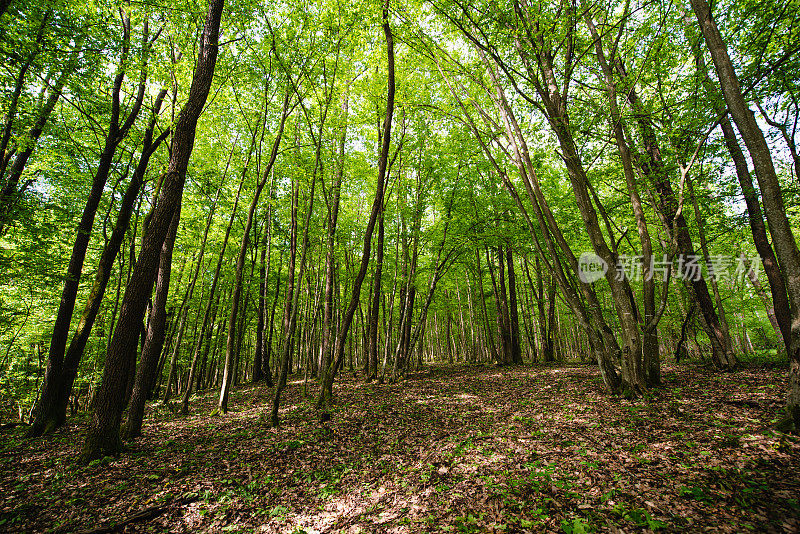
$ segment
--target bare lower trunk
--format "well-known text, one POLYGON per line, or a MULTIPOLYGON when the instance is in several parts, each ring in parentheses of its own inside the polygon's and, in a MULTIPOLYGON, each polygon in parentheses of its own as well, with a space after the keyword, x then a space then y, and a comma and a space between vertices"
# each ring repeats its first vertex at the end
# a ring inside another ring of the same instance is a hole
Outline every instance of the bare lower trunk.
POLYGON ((140 362, 137 368, 124 431, 125 438, 131 440, 140 436, 144 413, 145 404, 154 384, 160 356, 164 345, 167 315, 166 306, 170 283, 172 256, 180 214, 180 206, 175 215, 163 244, 159 262, 159 270, 157 279, 155 296, 142 351, 140 362))

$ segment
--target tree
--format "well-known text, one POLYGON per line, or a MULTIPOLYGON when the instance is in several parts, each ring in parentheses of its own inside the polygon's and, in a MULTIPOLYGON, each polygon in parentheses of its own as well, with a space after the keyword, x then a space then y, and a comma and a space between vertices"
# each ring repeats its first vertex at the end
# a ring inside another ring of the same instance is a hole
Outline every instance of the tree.
POLYGON ((224 0, 210 0, 200 43, 197 63, 188 98, 182 109, 174 130, 171 156, 161 193, 143 242, 142 249, 126 289, 116 329, 109 347, 102 381, 95 398, 95 408, 81 456, 83 463, 106 454, 118 454, 120 447, 119 427, 123 408, 122 403, 130 369, 129 361, 136 357, 135 343, 148 296, 151 292, 162 246, 173 218, 178 211, 186 177, 186 171, 193 147, 197 122, 208 95, 213 77, 218 51, 219 30, 224 0))
MULTIPOLYGON (((317 408, 324 408, 330 403, 332 396, 332 388, 336 373, 342 363, 347 335, 360 299, 360 290, 368 268, 373 232, 382 205, 384 193, 383 187, 387 171, 391 134, 392 117, 394 112, 395 80, 394 38, 389 21, 389 0, 385 0, 382 12, 382 26, 387 48, 387 104, 383 122, 382 143, 378 163, 378 174, 373 202, 370 215, 364 235, 362 255, 359 270, 353 283, 350 301, 342 319, 330 361, 322 361, 320 376, 320 391, 317 401, 317 408)), ((276 409, 273 409, 273 423, 276 416, 276 409)))
POLYGON ((753 162, 775 251, 784 276, 792 315, 790 341, 787 348, 790 365, 787 405, 795 429, 800 429, 800 253, 785 210, 782 190, 775 170, 770 151, 763 134, 745 100, 735 71, 725 44, 713 18, 708 3, 704 0, 691 0, 691 5, 696 16, 717 72, 720 86, 731 116, 736 124, 753 162))
MULTIPOLYGON (((268 162, 258 182, 249 208, 243 236, 236 264, 236 277, 234 283, 228 329, 225 360, 222 384, 218 406, 219 413, 227 413, 227 401, 233 376, 233 348, 238 309, 242 288, 242 275, 249 236, 260 194, 270 175, 277 156, 287 117, 291 111, 290 102, 291 90, 287 87, 283 102, 281 115, 277 133, 274 139, 268 162)), ((265 108, 264 113, 266 113, 267 102, 264 102, 265 108)))
POLYGON ((143 103, 147 78, 147 57, 151 43, 146 20, 142 31, 141 62, 142 66, 137 92, 127 117, 123 121, 121 115, 121 91, 126 72, 131 37, 130 16, 120 9, 123 33, 119 65, 113 82, 111 114, 103 148, 77 231, 59 308, 51 339, 48 357, 48 364, 41 403, 43 410, 32 430, 34 435, 53 430, 63 422, 62 410, 66 409, 65 395, 71 388, 70 372, 64 368, 64 356, 79 283, 97 209, 119 144, 125 139, 139 114, 143 103))
POLYGON ((60 427, 65 421, 69 396, 78 371, 78 366, 99 310, 119 250, 129 225, 135 201, 139 196, 140 189, 151 157, 170 133, 169 128, 165 129, 157 138, 153 139, 157 119, 166 91, 162 90, 157 97, 153 109, 152 119, 145 133, 140 159, 123 197, 113 232, 103 251, 94 282, 74 335, 67 349, 61 366, 50 364, 45 379, 40 404, 31 429, 31 435, 39 435, 60 427))

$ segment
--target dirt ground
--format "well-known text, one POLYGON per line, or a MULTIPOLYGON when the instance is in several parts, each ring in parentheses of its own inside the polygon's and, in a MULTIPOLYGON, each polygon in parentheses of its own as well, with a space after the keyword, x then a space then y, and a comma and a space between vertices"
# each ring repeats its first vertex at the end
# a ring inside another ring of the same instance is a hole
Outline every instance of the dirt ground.
POLYGON ((75 461, 85 433, 85 419, 75 421, 51 438, 26 440, 22 428, 0 432, 0 530, 15 532, 416 532, 744 532, 800 532, 800 441, 770 429, 785 401, 786 369, 751 369, 725 374, 694 366, 664 368, 664 385, 648 398, 632 401, 605 395, 595 367, 432 367, 396 385, 366 384, 347 375, 340 380, 330 421, 322 422, 298 380, 287 388, 280 428, 269 427, 270 390, 262 386, 244 386, 232 392, 229 415, 210 417, 216 397, 211 391, 194 399, 190 417, 179 417, 163 407, 149 407, 143 435, 123 455, 80 467, 75 461))

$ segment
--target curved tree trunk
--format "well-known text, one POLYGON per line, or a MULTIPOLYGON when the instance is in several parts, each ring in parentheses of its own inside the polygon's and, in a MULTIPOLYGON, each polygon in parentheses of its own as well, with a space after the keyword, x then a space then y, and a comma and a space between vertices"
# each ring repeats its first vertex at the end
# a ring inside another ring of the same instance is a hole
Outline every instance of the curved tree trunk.
POLYGON ((606 90, 610 106, 610 120, 621 161, 642 249, 642 284, 643 312, 641 316, 642 340, 642 363, 646 382, 648 386, 658 385, 661 381, 660 362, 660 348, 657 327, 658 321, 655 298, 655 279, 653 275, 653 249, 641 198, 640 197, 633 166, 633 160, 630 149, 625 137, 624 124, 617 100, 617 87, 613 72, 614 57, 607 58, 601 38, 589 13, 585 17, 586 23, 594 39, 596 54, 606 82, 606 90))
MULTIPOLYGON (((772 304, 765 303, 768 316, 777 323, 784 347, 787 350, 791 339, 791 309, 788 298, 786 286, 772 246, 768 238, 759 197, 754 185, 747 161, 738 140, 727 109, 722 103, 723 98, 720 90, 708 76, 708 69, 702 53, 695 51, 695 61, 705 89, 711 97, 712 102, 720 102, 715 108, 720 117, 720 126, 727 149, 735 166, 736 173, 747 208, 749 224, 755 247, 761 259, 768 281, 772 298, 772 304)), ((687 15, 684 19, 687 23, 687 33, 691 21, 687 15)))
MULTIPOLYGON (((146 72, 146 60, 144 64, 139 89, 129 115, 124 123, 120 124, 121 93, 130 43, 130 22, 128 16, 123 16, 123 34, 120 61, 112 90, 112 110, 102 152, 77 230, 49 348, 47 367, 40 406, 45 408, 32 430, 33 435, 52 430, 61 424, 60 407, 63 403, 64 391, 70 381, 65 364, 65 354, 69 331, 86 254, 92 232, 95 217, 111 168, 117 148, 127 135, 141 108, 145 92, 146 72)), ((110 273, 109 267, 113 264, 113 257, 106 259, 106 273, 100 275, 103 289, 110 273)), ((148 37, 147 26, 145 22, 143 53, 146 59, 146 48, 148 37)), ((74 354, 72 360, 79 359, 80 354, 74 354)), ((123 236, 117 236, 120 242, 123 236)))
POLYGON ((134 205, 139 193, 151 156, 169 134, 170 130, 166 130, 154 141, 152 139, 157 117, 166 92, 162 91, 157 97, 153 112, 153 117, 145 133, 141 157, 123 197, 113 231, 103 251, 92 288, 76 329, 65 355, 62 373, 45 378, 40 406, 31 429, 31 435, 39 435, 59 427, 65 422, 69 397, 87 341, 100 308, 116 257, 129 226, 134 205), (47 389, 52 388, 56 390, 51 392, 47 389))
POLYGON ((384 193, 383 189, 387 168, 391 135, 391 126, 394 109, 395 88, 394 40, 389 21, 388 0, 385 0, 382 15, 383 20, 382 27, 387 45, 388 80, 387 85, 387 106, 383 124, 382 145, 378 163, 378 175, 375 194, 365 234, 360 267, 353 284, 350 302, 343 316, 333 352, 332 363, 326 368, 320 368, 320 392, 317 402, 317 407, 322 408, 328 405, 332 397, 332 387, 336 372, 343 361, 348 332, 360 299, 361 286, 366 275, 370 257, 373 231, 383 202, 384 193))

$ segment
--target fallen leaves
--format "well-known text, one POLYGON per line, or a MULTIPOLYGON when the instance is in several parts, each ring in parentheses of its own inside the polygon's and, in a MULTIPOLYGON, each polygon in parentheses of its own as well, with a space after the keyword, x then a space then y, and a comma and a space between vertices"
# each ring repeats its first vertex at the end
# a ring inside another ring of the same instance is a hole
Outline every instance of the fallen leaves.
POLYGON ((75 531, 125 523, 124 531, 391 532, 532 532, 743 531, 796 532, 800 526, 799 482, 800 450, 797 440, 772 431, 769 425, 780 405, 784 374, 779 370, 747 370, 721 375, 699 368, 665 368, 664 385, 649 398, 633 401, 605 396, 593 367, 483 369, 432 367, 424 374, 396 385, 366 384, 349 378, 339 385, 331 419, 323 424, 297 385, 288 388, 282 426, 274 430, 264 424, 271 391, 253 385, 234 391, 230 403, 237 410, 223 417, 208 418, 213 394, 195 401, 196 414, 183 418, 161 413, 145 426, 145 435, 122 456, 82 468, 73 462, 85 428, 81 422, 49 439, 23 440, 8 431, 0 437, 2 472, 0 476, 0 531, 75 531), (160 512, 147 518, 147 510, 160 512))

